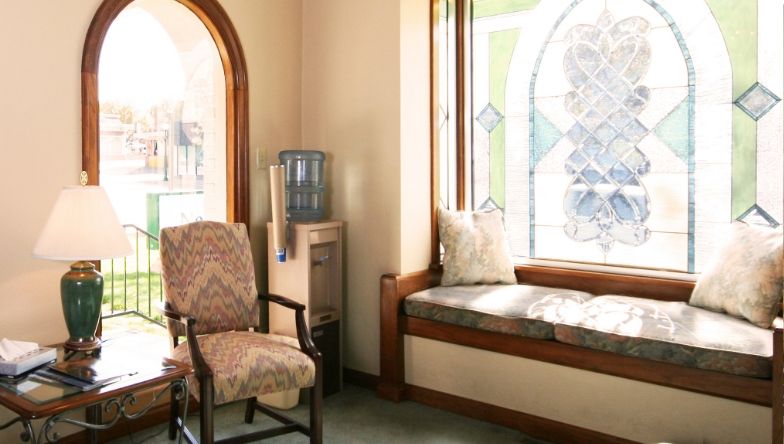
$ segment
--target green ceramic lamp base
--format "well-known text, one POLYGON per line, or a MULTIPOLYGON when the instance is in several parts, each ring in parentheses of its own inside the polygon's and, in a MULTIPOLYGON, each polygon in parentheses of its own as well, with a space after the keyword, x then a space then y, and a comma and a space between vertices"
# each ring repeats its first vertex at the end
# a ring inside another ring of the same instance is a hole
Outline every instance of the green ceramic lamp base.
POLYGON ((92 263, 85 261, 79 261, 71 264, 71 269, 61 278, 61 301, 66 324, 70 337, 64 345, 66 350, 83 351, 100 350, 100 340, 95 334, 100 317, 103 288, 103 276, 97 271, 92 263))

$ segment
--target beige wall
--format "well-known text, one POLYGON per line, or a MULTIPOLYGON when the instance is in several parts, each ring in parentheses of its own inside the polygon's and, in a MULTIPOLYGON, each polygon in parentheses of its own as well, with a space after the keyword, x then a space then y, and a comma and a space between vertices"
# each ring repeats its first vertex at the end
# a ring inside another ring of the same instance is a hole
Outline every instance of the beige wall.
POLYGON ((400 267, 384 272, 410 272, 425 269, 430 261, 430 132, 430 69, 429 32, 430 21, 429 2, 418 0, 400 0, 400 103, 400 132, 401 136, 400 151, 400 217, 399 224, 401 232, 400 244, 396 246, 400 251, 400 267))
POLYGON ((330 189, 328 205, 332 218, 347 220, 345 255, 344 366, 368 373, 379 374, 379 277, 384 273, 426 268, 429 237, 429 158, 428 113, 428 2, 392 0, 303 1, 303 146, 327 151, 327 184, 330 189))
POLYGON ((32 258, 32 249, 59 191, 63 186, 78 184, 78 175, 81 169, 80 64, 86 30, 100 1, 62 2, 47 0, 34 0, 26 2, 3 1, 4 24, 0 29, 0 41, 5 62, 0 73, 0 93, 4 106, 0 107, 0 123, 2 127, 0 143, 5 165, 0 180, 3 207, 7 212, 0 222, 0 236, 2 240, 3 262, 0 274, 0 336, 48 343, 64 340, 66 332, 59 301, 59 280, 69 264, 32 258))
POLYGON ((302 62, 302 0, 220 0, 238 32, 245 55, 249 75, 250 133, 250 213, 251 221, 250 234, 257 271, 258 290, 266 290, 267 277, 266 222, 271 220, 269 197, 269 175, 266 166, 256 164, 256 151, 261 152, 260 159, 269 163, 276 163, 278 150, 301 146, 302 62))

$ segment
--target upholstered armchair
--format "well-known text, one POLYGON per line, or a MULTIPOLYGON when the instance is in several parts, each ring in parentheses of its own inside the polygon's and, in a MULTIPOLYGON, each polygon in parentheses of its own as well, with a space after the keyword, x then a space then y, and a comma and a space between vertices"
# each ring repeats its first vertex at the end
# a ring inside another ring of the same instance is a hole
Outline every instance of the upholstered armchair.
MULTIPOLYGON (((312 341, 304 319, 305 306, 281 296, 257 293, 249 239, 245 225, 203 221, 160 230, 160 250, 163 282, 166 298, 164 309, 168 330, 174 344, 173 358, 193 365, 195 375, 189 379, 190 390, 199 401, 200 415, 200 438, 202 443, 214 443, 213 411, 215 406, 246 399, 245 422, 252 423, 255 410, 259 410, 281 422, 281 426, 227 439, 220 442, 245 442, 297 431, 309 435, 311 443, 322 443, 322 358, 312 341), (309 387, 310 422, 307 426, 257 402, 258 396, 281 391, 309 387), (258 333, 261 299, 293 309, 298 338, 258 333), (186 337, 185 342, 179 344, 178 337, 186 337)), ((192 441, 194 437, 183 427, 186 438, 192 441)), ((172 417, 179 416, 174 403, 172 417)), ((170 438, 175 430, 170 429, 170 438)))

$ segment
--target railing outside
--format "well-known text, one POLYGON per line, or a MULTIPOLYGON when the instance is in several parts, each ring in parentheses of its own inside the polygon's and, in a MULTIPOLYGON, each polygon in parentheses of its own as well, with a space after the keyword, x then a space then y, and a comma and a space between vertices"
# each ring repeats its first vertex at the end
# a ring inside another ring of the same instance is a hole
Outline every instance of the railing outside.
POLYGON ((158 238, 150 233, 132 224, 125 224, 125 228, 135 252, 133 256, 117 259, 101 261, 101 269, 104 276, 104 291, 102 303, 102 315, 104 319, 127 315, 135 315, 160 326, 165 326, 161 316, 155 308, 163 298, 163 292, 160 269, 158 238))

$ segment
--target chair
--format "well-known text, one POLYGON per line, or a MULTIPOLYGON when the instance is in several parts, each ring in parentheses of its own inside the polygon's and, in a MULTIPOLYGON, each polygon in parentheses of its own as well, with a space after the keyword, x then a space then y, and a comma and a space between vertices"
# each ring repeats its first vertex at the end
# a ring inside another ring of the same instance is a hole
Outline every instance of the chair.
MULTIPOLYGON (((223 442, 246 442, 298 431, 309 436, 311 443, 322 443, 322 357, 313 342, 305 322, 303 305, 278 295, 257 294, 249 239, 245 225, 203 221, 162 229, 160 235, 160 253, 166 301, 163 310, 174 345, 173 358, 193 365, 195 375, 188 378, 191 391, 199 402, 201 443, 214 443, 213 411, 215 406, 246 399, 245 422, 252 423, 255 410, 262 411, 284 425, 218 441, 223 442), (307 426, 261 404, 255 399, 260 395, 309 386, 310 422, 307 426), (276 335, 258 333, 261 299, 293 309, 297 328, 297 339, 276 335), (178 345, 180 336, 185 336, 186 341, 178 345)), ((179 418, 179 404, 171 403, 172 418, 179 418)), ((183 424, 183 433, 188 441, 195 442, 194 438, 183 424)), ((172 422, 169 429, 169 436, 172 440, 176 433, 176 423, 172 422)))

